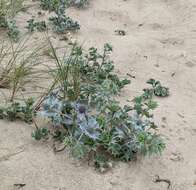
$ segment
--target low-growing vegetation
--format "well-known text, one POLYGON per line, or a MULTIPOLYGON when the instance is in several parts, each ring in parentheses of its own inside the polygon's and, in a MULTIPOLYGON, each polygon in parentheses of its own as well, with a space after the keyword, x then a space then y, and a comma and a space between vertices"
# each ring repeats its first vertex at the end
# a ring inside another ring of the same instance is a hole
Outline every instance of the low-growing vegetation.
MULTIPOLYGON (((54 16, 49 17, 49 21, 53 24, 52 25, 53 30, 57 33, 65 33, 67 30, 76 31, 80 29, 80 27, 79 23, 68 16, 65 13, 66 8, 70 6, 74 6, 83 7, 86 3, 87 5, 87 1, 81 0, 83 1, 62 0, 41 0, 41 6, 43 10, 47 10, 56 12, 54 16)), ((20 38, 20 32, 17 25, 16 21, 14 19, 15 14, 20 10, 23 8, 23 0, 9 1, 1 0, 0 3, 0 28, 4 29, 7 33, 8 37, 14 41, 12 42, 18 42, 20 38)), ((46 31, 48 27, 47 26, 46 21, 37 21, 37 22, 33 19, 27 20, 27 24, 26 28, 27 28, 29 32, 37 31, 41 32, 46 31)))
POLYGON ((10 21, 4 18, 5 17, 0 17, 0 27, 6 30, 7 32, 8 37, 14 41, 12 42, 18 42, 19 38, 20 31, 19 30, 16 24, 16 21, 14 20, 10 20, 10 21))
POLYGON ((80 46, 74 45, 69 56, 60 61, 52 45, 51 49, 56 59, 56 70, 53 70, 54 81, 52 87, 49 92, 44 98, 39 106, 38 114, 49 119, 54 127, 54 133, 49 133, 48 128, 41 128, 36 130, 32 135, 35 139, 40 140, 50 134, 54 138, 64 142, 65 146, 69 148, 74 157, 81 159, 85 158, 93 162, 96 168, 103 171, 110 166, 112 161, 116 160, 125 161, 129 161, 137 157, 138 154, 149 155, 156 153, 161 153, 165 147, 165 145, 161 137, 157 132, 157 127, 153 120, 153 115, 151 111, 157 107, 157 103, 153 100, 153 96, 146 96, 146 90, 142 95, 135 98, 132 105, 127 105, 121 106, 116 98, 124 87, 131 82, 126 79, 120 79, 114 72, 114 65, 109 56, 112 51, 111 45, 105 43, 103 53, 99 53, 97 49, 92 47, 86 55, 80 46))
POLYGON ((19 102, 9 103, 5 106, 1 106, 0 109, 0 119, 6 119, 11 121, 20 120, 24 121, 28 123, 31 123, 35 114, 34 110, 33 109, 33 104, 34 102, 32 98, 30 98, 26 100, 25 99, 24 103, 19 102))
POLYGON ((12 21, 7 22, 7 33, 10 38, 15 42, 18 42, 19 38, 20 31, 19 30, 17 26, 15 21, 14 20, 10 20, 12 21))
POLYGON ((82 7, 82 8, 87 6, 89 2, 89 0, 67 0, 68 3, 66 3, 70 6, 72 6, 80 8, 82 7))
MULTIPOLYGON (((131 102, 129 96, 129 101, 126 105, 122 105, 119 100, 121 93, 126 87, 130 87, 131 81, 126 78, 119 77, 115 72, 114 64, 110 57, 114 47, 107 43, 104 46, 101 52, 95 46, 86 51, 76 43, 72 44, 71 48, 64 57, 59 56, 49 37, 47 38, 49 46, 48 52, 55 62, 55 66, 50 67, 47 62, 43 70, 37 67, 40 63, 37 59, 45 45, 36 48, 32 48, 27 54, 23 52, 26 49, 25 42, 19 42, 20 36, 20 32, 13 17, 19 11, 23 4, 23 0, 10 1, 0 0, 0 27, 5 29, 11 40, 10 46, 2 42, 0 50, 0 89, 8 89, 9 95, 5 95, 6 99, 5 104, 0 105, 0 119, 6 119, 10 121, 20 120, 30 123, 34 123, 36 127, 31 136, 36 140, 48 139, 61 142, 68 149, 75 158, 86 160, 94 165, 99 171, 103 172, 112 167, 114 161, 122 161, 127 162, 137 158, 138 155, 146 155, 159 154, 164 150, 165 146, 164 140, 158 131, 158 127, 154 121, 153 110, 157 108, 158 104, 154 99, 155 96, 161 97, 165 97, 169 96, 169 89, 161 85, 160 81, 153 79, 148 80, 147 83, 150 87, 144 89, 142 95, 135 97, 131 102), (34 82, 42 73, 50 75, 50 79, 51 83, 45 87, 45 93, 42 90, 40 98, 24 98, 22 93, 27 85, 34 82), (34 121, 37 116, 48 119, 53 128, 40 126, 34 121), (16 95, 20 92, 23 98, 19 101, 16 100, 16 95), (15 46, 12 42, 18 42, 15 46)), ((76 31, 80 29, 79 23, 66 15, 66 8, 71 6, 80 7, 84 7, 88 4, 88 0, 40 0, 40 5, 43 10, 52 11, 55 15, 48 17, 54 32, 62 34, 69 30, 76 31)), ((41 32, 48 31, 49 28, 46 20, 37 21, 33 18, 27 21, 28 34, 36 31, 41 32)), ((126 31, 116 30, 116 34, 124 36, 126 31)))
POLYGON ((169 96, 169 90, 168 88, 161 85, 160 81, 156 81, 155 79, 150 79, 146 82, 152 86, 152 88, 150 88, 144 89, 146 95, 147 94, 149 95, 147 96, 152 96, 154 95, 160 97, 165 97, 169 96))
POLYGON ((72 6, 79 7, 77 8, 85 7, 89 2, 89 0, 41 0, 41 4, 40 5, 43 10, 54 11, 56 11, 60 5, 63 5, 67 7, 72 6))
POLYGON ((23 8, 23 4, 24 0, 0 0, 0 28, 2 28, 6 30, 9 37, 15 42, 17 42, 19 39, 19 34, 20 32, 16 24, 16 22, 13 18, 17 12, 21 10, 23 8))
POLYGON ((41 21, 35 22, 35 20, 33 19, 31 19, 27 21, 28 24, 26 28, 27 28, 29 32, 34 32, 36 30, 40 32, 46 31, 47 30, 47 26, 45 21, 41 21))
POLYGON ((55 11, 56 15, 49 18, 50 21, 52 22, 54 31, 58 33, 63 33, 67 30, 73 30, 71 31, 79 30, 80 28, 80 26, 78 22, 77 21, 73 21, 70 17, 66 16, 65 13, 66 4, 62 3, 55 11))

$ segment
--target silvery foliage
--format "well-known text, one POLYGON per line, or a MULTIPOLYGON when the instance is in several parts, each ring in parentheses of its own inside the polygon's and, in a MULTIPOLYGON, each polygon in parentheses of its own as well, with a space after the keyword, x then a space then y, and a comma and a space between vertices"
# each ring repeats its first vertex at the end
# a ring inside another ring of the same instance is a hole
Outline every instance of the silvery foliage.
POLYGON ((99 138, 100 133, 100 129, 98 124, 96 120, 93 116, 88 115, 87 106, 83 105, 78 102, 74 102, 62 101, 59 97, 59 91, 55 91, 57 92, 51 92, 45 99, 42 106, 42 111, 40 111, 40 114, 45 117, 50 118, 55 128, 56 127, 63 126, 69 130, 69 131, 73 131, 73 135, 76 137, 80 137, 81 135, 85 135, 90 138, 95 140, 99 138))

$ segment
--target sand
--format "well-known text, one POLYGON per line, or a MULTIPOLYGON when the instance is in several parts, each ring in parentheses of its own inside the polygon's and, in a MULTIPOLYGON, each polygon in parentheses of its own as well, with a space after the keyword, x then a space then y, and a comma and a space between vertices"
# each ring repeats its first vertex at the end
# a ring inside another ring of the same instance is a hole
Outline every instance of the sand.
MULTIPOLYGON (((136 77, 132 79, 132 84, 127 87, 122 93, 122 102, 128 99, 131 100, 135 95, 140 94, 142 90, 145 86, 145 82, 150 78, 155 78, 170 88, 171 95, 167 98, 161 99, 157 99, 159 106, 155 113, 155 119, 159 126, 159 132, 164 136, 167 147, 161 156, 157 156, 141 158, 134 162, 126 163, 117 163, 113 169, 105 174, 101 174, 97 172, 93 168, 75 160, 65 152, 55 154, 50 143, 42 142, 36 142, 30 137, 33 127, 21 122, 12 122, 0 121, 0 190, 14 190, 19 188, 13 184, 24 183, 26 185, 20 189, 27 190, 140 190, 166 190, 168 185, 164 182, 154 183, 155 176, 158 175, 164 179, 169 179, 171 182, 170 190, 196 190, 196 184, 196 93, 196 0, 92 0, 88 8, 84 10, 79 10, 72 8, 68 10, 69 15, 79 21, 81 25, 81 29, 78 33, 73 34, 73 38, 77 39, 86 49, 92 45, 101 48, 105 42, 111 43, 114 48, 114 52, 112 56, 116 66, 116 71, 120 75, 125 75, 128 73, 136 77), (126 34, 125 36, 116 35, 114 31, 119 29, 125 30, 126 34)), ((20 13, 17 17, 21 27, 25 26, 25 21, 29 19, 38 9, 37 2, 32 2, 33 6, 28 9, 26 13, 20 13)), ((57 40, 57 45, 62 43, 57 40)))

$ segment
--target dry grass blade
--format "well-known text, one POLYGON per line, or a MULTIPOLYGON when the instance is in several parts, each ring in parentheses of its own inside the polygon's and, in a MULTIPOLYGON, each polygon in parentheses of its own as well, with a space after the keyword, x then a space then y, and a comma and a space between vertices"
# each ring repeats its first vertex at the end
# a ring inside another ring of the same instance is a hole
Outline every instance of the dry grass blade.
POLYGON ((14 17, 16 13, 20 11, 23 7, 24 0, 0 0, 0 15, 6 15, 6 17, 14 17))
POLYGON ((35 45, 34 48, 30 48, 26 46, 26 42, 30 39, 26 39, 26 40, 19 43, 20 44, 15 47, 11 42, 11 45, 7 46, 7 49, 3 44, 0 50, 0 88, 8 88, 12 90, 10 100, 13 101, 15 95, 19 89, 24 89, 26 84, 29 84, 43 76, 44 71, 38 67, 41 63, 40 58, 42 51, 45 47, 45 44, 40 46, 35 45))

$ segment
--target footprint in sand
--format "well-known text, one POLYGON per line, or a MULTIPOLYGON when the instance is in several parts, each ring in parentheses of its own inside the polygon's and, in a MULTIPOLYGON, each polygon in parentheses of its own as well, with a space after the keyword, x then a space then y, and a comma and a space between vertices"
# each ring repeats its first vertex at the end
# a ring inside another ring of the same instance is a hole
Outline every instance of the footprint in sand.
POLYGON ((183 45, 184 44, 184 40, 177 38, 168 38, 166 39, 161 40, 159 41, 163 44, 172 45, 183 45))
POLYGON ((185 160, 184 159, 181 153, 179 152, 172 152, 171 155, 170 160, 177 162, 181 161, 185 160))
POLYGON ((192 68, 196 66, 196 64, 194 62, 190 61, 189 61, 185 63, 186 66, 190 68, 192 68))

